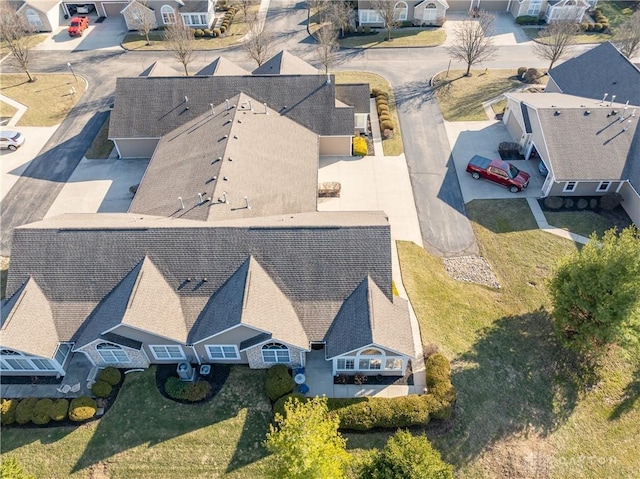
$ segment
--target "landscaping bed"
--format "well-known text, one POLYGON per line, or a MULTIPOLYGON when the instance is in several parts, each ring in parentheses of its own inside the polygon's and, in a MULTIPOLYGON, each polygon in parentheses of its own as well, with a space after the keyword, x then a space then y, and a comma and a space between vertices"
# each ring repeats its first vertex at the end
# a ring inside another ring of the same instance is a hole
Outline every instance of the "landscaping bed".
POLYGON ((357 384, 375 386, 400 385, 414 385, 414 379, 412 369, 411 361, 409 361, 404 376, 390 376, 371 374, 340 374, 333 377, 333 381, 334 385, 357 384))
MULTIPOLYGON (((179 378, 176 369, 176 364, 162 364, 157 366, 156 371, 156 385, 161 395, 170 400, 183 404, 198 404, 207 402, 214 398, 221 390, 229 376, 231 367, 227 364, 210 364, 211 369, 209 374, 205 376, 201 376, 197 371, 196 373, 197 381, 203 381, 208 383, 210 387, 204 398, 194 401, 172 397, 167 391, 165 387, 169 378, 179 378)), ((196 371, 199 369, 199 365, 195 365, 196 371)))

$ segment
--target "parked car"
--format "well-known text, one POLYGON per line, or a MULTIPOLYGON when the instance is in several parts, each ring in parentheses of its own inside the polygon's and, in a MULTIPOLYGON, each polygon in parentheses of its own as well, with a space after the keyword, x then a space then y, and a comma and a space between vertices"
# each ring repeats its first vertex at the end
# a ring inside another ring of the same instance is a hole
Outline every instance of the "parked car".
POLYGON ((69 36, 82 36, 83 32, 88 28, 89 22, 89 17, 81 17, 77 16, 72 18, 69 26, 68 31, 69 36))
POLYGON ((484 178, 504 186, 508 188, 513 193, 519 192, 528 187, 530 175, 527 173, 519 170, 511 163, 496 159, 492 160, 478 155, 475 155, 469 162, 466 169, 474 179, 484 178))
POLYGON ((16 131, 0 131, 0 148, 4 149, 8 149, 14 151, 24 143, 25 139, 24 135, 16 131))
POLYGON ((90 9, 89 6, 85 5, 77 5, 76 10, 78 14, 88 14, 90 9))

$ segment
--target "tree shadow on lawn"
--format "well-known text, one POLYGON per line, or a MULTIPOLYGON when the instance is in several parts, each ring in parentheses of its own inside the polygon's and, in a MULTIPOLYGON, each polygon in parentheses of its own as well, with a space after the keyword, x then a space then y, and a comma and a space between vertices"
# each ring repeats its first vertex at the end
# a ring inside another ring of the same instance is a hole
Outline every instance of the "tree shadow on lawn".
POLYGON ((450 89, 453 83, 464 77, 460 76, 455 78, 434 82, 432 87, 430 79, 421 80, 405 83, 395 88, 394 91, 398 107, 402 107, 408 110, 414 109, 432 101, 436 101, 436 93, 439 91, 446 94, 450 89))
POLYGON ((633 409, 640 399, 640 367, 634 373, 632 381, 629 382, 625 388, 622 402, 616 406, 609 417, 609 420, 616 420, 633 409))
POLYGON ((192 405, 180 404, 162 397, 155 384, 155 367, 127 378, 114 405, 100 422, 82 455, 73 467, 72 472, 80 471, 113 456, 138 446, 145 445, 149 448, 159 444, 210 426, 245 415, 242 431, 237 441, 225 444, 221 437, 230 435, 221 434, 218 438, 214 430, 207 437, 207 441, 201 444, 203 451, 217 450, 218 463, 224 460, 225 447, 234 449, 226 469, 227 473, 252 463, 268 455, 262 444, 271 416, 271 408, 261 385, 262 381, 255 378, 256 372, 243 367, 233 367, 229 379, 218 395, 208 402, 192 405))
POLYGON ((533 434, 544 438, 565 422, 575 408, 579 395, 582 373, 576 369, 577 362, 557 344, 554 338, 549 314, 542 308, 524 315, 503 317, 486 329, 471 351, 464 354, 455 360, 452 381, 458 392, 458 398, 450 430, 442 434, 429 434, 442 452, 444 459, 459 467, 472 462, 502 441, 520 433, 533 434))

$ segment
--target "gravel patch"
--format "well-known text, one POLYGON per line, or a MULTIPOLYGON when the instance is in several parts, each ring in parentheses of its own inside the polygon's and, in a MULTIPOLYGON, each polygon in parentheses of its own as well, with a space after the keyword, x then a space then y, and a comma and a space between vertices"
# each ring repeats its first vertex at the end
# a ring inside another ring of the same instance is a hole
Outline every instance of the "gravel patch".
POLYGON ((449 276, 456 280, 480 284, 486 286, 497 289, 501 287, 488 262, 483 257, 477 256, 460 256, 462 257, 444 258, 444 264, 445 270, 449 276))

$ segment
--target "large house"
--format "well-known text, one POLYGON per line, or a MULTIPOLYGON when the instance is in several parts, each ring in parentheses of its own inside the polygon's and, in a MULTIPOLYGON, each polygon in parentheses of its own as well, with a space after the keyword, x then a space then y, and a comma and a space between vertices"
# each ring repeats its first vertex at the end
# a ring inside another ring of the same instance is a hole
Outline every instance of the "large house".
MULTIPOLYGON (((415 351, 407 302, 392 294, 390 225, 384 212, 318 212, 316 207, 319 136, 288 113, 302 105, 293 103, 286 109, 266 105, 243 91, 201 109, 198 102, 205 101, 190 84, 189 98, 166 112, 173 116, 153 146, 154 153, 128 213, 63 215, 15 228, 0 334, 0 366, 4 375, 64 375, 73 355, 82 355, 96 367, 142 368, 162 363, 238 363, 261 369, 278 363, 304 367, 308 351, 323 350, 333 374, 361 372, 401 376, 419 351, 415 351)), ((135 106, 153 112, 159 97, 153 95, 135 106)), ((210 77, 193 78, 208 91, 210 77)), ((138 79, 141 86, 162 78, 149 76, 138 79)), ((277 88, 278 75, 270 76, 270 87, 277 88)), ((286 75, 280 88, 292 88, 286 75)), ((225 70, 224 61, 210 68, 225 70)), ((163 70, 157 64, 146 73, 163 70)))
POLYGON ((271 109, 303 126, 319 136, 319 155, 350 156, 352 151, 352 141, 356 130, 366 129, 369 107, 369 87, 365 84, 336 85, 334 76, 319 75, 317 69, 287 52, 280 52, 250 74, 226 61, 218 59, 193 76, 164 76, 150 75, 117 79, 114 109, 110 118, 109 137, 113 141, 121 158, 150 158, 163 135, 211 110, 211 106, 223 103, 243 92, 253 98, 251 108, 257 111, 271 109))
POLYGON ((508 103, 503 120, 515 141, 519 143, 525 158, 537 156, 544 162, 549 172, 542 187, 542 196, 596 196, 616 192, 623 197, 622 205, 635 223, 640 225, 640 128, 637 123, 640 118, 640 70, 617 50, 612 44, 607 42, 550 70, 546 93, 507 93, 508 103), (595 63, 599 65, 597 71, 592 68, 595 63))
MULTIPOLYGON (((466 11, 471 12, 483 10, 493 12, 509 12, 516 18, 523 15, 534 16, 544 19, 547 23, 558 20, 569 20, 580 22, 589 8, 594 7, 598 0, 451 0, 388 0, 394 4, 395 19, 400 22, 410 22, 417 26, 442 25, 446 19, 446 11, 455 12, 466 11)), ((374 27, 384 27, 384 19, 374 7, 372 0, 358 0, 358 20, 360 25, 366 25, 374 27)))

